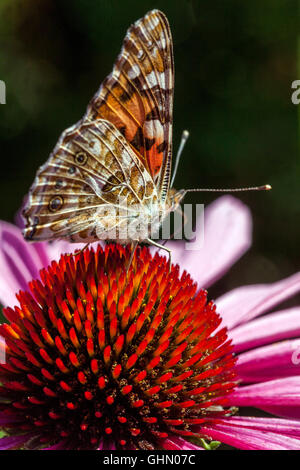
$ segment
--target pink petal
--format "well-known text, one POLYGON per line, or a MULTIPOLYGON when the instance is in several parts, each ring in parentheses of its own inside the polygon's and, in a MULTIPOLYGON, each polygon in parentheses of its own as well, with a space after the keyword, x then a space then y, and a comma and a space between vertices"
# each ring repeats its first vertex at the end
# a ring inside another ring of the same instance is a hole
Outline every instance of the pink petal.
POLYGON ((97 450, 103 450, 103 440, 101 440, 98 446, 97 450))
POLYGON ((293 376, 280 379, 267 381, 267 382, 239 387, 228 396, 226 404, 230 406, 257 407, 255 408, 266 409, 266 407, 292 407, 296 411, 300 405, 300 376, 293 376))
POLYGON ((272 415, 279 416, 277 417, 296 419, 300 420, 300 407, 289 406, 279 405, 280 406, 273 405, 269 405, 267 406, 261 406, 260 409, 272 415))
POLYGON ((243 427, 235 427, 228 425, 220 424, 216 424, 209 427, 205 427, 201 428, 201 433, 205 434, 213 439, 217 440, 237 448, 245 450, 296 450, 300 449, 300 440, 270 432, 254 429, 247 429, 243 427))
POLYGON ((0 450, 6 450, 14 448, 17 448, 21 446, 32 436, 32 432, 31 434, 26 434, 15 436, 9 436, 1 438, 0 439, 0 450))
POLYGON ((100 450, 106 450, 106 451, 111 450, 116 450, 116 447, 114 441, 110 441, 102 444, 102 448, 100 449, 100 447, 97 449, 100 450))
POLYGON ((229 334, 234 344, 234 351, 236 353, 262 345, 279 341, 286 338, 291 338, 300 336, 300 307, 295 307, 293 308, 274 313, 244 324, 232 329, 229 334))
POLYGON ((300 291, 300 272, 275 283, 269 284, 254 285, 238 288, 233 290, 219 298, 216 302, 218 311, 222 317, 224 324, 230 329, 239 324, 247 322, 270 309, 300 291))
POLYGON ((265 381, 282 377, 292 376, 298 374, 300 371, 300 339, 297 339, 273 344, 249 351, 238 356, 237 367, 238 378, 245 382, 252 383, 265 381))
MULTIPOLYGON (((203 247, 200 242, 193 251, 186 249, 185 242, 168 242, 167 247, 172 249, 172 261, 179 264, 182 268, 187 270, 200 287, 207 287, 218 279, 248 250, 251 245, 251 236, 252 228, 251 215, 247 206, 237 199, 230 196, 224 196, 219 198, 206 208, 204 214, 204 242, 203 247)), ((198 230, 202 230, 201 226, 198 230)))
POLYGON ((12 305, 16 304, 15 294, 18 290, 27 288, 27 282, 33 278, 38 277, 39 269, 48 264, 50 260, 47 250, 47 243, 30 244, 25 242, 20 230, 11 224, 4 222, 0 222, 0 302, 5 306, 9 304, 12 305))
MULTIPOLYGON (((57 260, 60 258, 61 254, 71 253, 75 253, 76 250, 81 250, 85 247, 86 243, 70 243, 64 240, 57 240, 53 242, 49 242, 47 248, 48 253, 51 260, 57 260)), ((97 241, 96 243, 90 244, 90 247, 94 246, 94 248, 97 244, 97 241)))
POLYGON ((173 438, 168 438, 160 441, 160 444, 163 449, 170 450, 204 450, 203 448, 195 445, 187 441, 180 437, 171 437, 173 438))
POLYGON ((63 450, 67 449, 67 442, 62 440, 55 444, 49 447, 44 448, 41 450, 63 450))
MULTIPOLYGON (((19 228, 7 222, 0 221, 0 302, 5 306, 9 305, 12 306, 16 304, 15 293, 21 289, 27 291, 27 283, 31 280, 39 277, 39 273, 40 269, 49 265, 52 260, 58 260, 62 253, 72 253, 76 250, 84 248, 85 244, 71 244, 65 241, 57 241, 50 243, 45 242, 33 243, 29 243, 25 241, 19 228)), ((90 245, 98 245, 96 243, 90 245)))
POLYGON ((249 417, 239 416, 233 416, 231 417, 225 418, 218 420, 218 423, 231 426, 232 427, 244 427, 250 429, 254 429, 263 431, 272 432, 282 435, 289 436, 297 439, 300 438, 300 420, 292 420, 276 418, 258 417, 253 416, 249 417))

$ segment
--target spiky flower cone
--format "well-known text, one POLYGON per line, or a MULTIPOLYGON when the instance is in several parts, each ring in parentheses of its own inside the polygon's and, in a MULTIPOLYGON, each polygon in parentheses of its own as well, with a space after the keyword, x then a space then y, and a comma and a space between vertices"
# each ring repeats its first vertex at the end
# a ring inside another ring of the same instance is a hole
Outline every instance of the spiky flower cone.
POLYGON ((180 435, 186 439, 201 435, 201 425, 208 419, 216 419, 225 413, 226 396, 234 386, 234 360, 225 327, 214 334, 221 321, 212 302, 207 302, 207 292, 199 290, 185 271, 180 278, 178 265, 169 271, 167 260, 157 255, 152 257, 147 248, 138 248, 127 274, 126 269, 131 249, 109 244, 105 249, 98 247, 97 252, 88 249, 78 254, 61 256, 60 261, 41 271, 41 280, 34 280, 29 285, 31 292, 18 292, 20 307, 6 308, 4 313, 9 323, 0 325, 0 334, 6 339, 6 363, 1 365, 0 411, 7 417, 5 424, 7 433, 16 435, 18 446, 45 447, 57 444, 70 449, 95 449, 108 448, 111 443, 116 448, 151 449, 163 448, 168 436, 180 435))

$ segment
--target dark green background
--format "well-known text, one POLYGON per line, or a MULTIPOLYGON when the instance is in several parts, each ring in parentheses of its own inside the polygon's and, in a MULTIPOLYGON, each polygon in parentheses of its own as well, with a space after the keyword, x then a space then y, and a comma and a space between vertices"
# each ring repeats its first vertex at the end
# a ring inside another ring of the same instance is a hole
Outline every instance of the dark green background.
MULTIPOLYGON (((38 166, 47 159, 61 132, 81 117, 89 101, 101 82, 111 69, 128 26, 152 8, 159 8, 167 14, 173 32, 176 73, 174 123, 174 144, 177 149, 182 129, 190 129, 191 136, 184 153, 176 180, 176 187, 234 187, 270 183, 273 187, 272 192, 240 194, 240 198, 251 207, 254 218, 254 244, 252 249, 211 292, 215 295, 231 287, 245 283, 274 281, 299 269, 300 261, 299 242, 300 228, 299 179, 300 175, 297 114, 299 110, 291 101, 291 82, 300 77, 297 71, 297 2, 290 0, 212 1, 196 0, 167 1, 115 0, 39 0, 0 0, 0 78, 7 83, 7 105, 0 105, 1 185, 1 209, 0 218, 12 221, 24 195, 31 184, 38 166)), ((202 194, 188 197, 185 202, 211 202, 217 195, 202 194)))

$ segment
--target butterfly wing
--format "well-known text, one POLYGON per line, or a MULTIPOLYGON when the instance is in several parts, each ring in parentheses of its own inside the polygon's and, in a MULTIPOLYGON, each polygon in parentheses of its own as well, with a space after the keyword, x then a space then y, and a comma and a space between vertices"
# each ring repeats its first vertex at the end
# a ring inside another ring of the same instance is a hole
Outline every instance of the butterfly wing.
POLYGON ((157 10, 152 10, 130 27, 125 37, 122 49, 113 68, 112 72, 104 81, 88 106, 85 118, 93 120, 103 118, 113 123, 120 131, 131 145, 156 184, 160 199, 164 201, 168 192, 171 166, 172 142, 172 120, 173 104, 174 70, 172 38, 167 18, 163 13, 157 10))
POLYGON ((23 212, 26 222, 24 237, 28 240, 34 241, 49 240, 57 238, 68 238, 72 241, 85 243, 101 239, 120 239, 122 230, 126 228, 134 210, 139 211, 142 205, 151 204, 156 197, 156 188, 151 177, 127 141, 111 122, 100 120, 92 122, 81 122, 63 133, 48 161, 40 168, 30 190, 28 200, 23 212))
POLYGON ((72 241, 85 242, 108 238, 119 240, 119 234, 111 236, 111 229, 117 226, 119 232, 129 224, 131 208, 164 201, 168 193, 171 159, 173 91, 174 73, 172 43, 170 29, 165 15, 154 9, 130 27, 125 38, 122 50, 111 73, 103 83, 89 105, 85 117, 74 126, 63 133, 48 161, 40 169, 32 186, 24 213, 26 224, 24 235, 27 240, 50 240, 56 238, 68 238, 72 241), (112 209, 120 206, 128 208, 123 218, 112 217, 112 209))

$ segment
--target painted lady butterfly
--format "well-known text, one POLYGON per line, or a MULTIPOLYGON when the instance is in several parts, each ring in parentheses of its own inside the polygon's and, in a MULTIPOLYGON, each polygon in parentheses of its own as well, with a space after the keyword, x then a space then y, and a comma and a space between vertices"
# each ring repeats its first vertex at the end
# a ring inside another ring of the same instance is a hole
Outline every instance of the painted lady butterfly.
POLYGON ((175 210, 187 191, 170 189, 170 179, 172 152, 172 127, 174 71, 172 38, 167 18, 161 11, 152 10, 131 26, 126 34, 121 52, 110 75, 106 78, 89 104, 86 113, 78 123, 64 131, 48 160, 39 170, 29 193, 29 197, 23 213, 26 221, 24 236, 29 242, 65 238, 72 242, 87 243, 99 240, 111 240, 123 243, 143 241, 170 250, 154 242, 151 237, 168 213, 175 210))
POLYGON ((167 213, 175 209, 183 195, 182 191, 176 191, 169 188, 172 152, 172 123, 174 72, 172 39, 167 17, 161 12, 153 9, 129 28, 124 40, 123 46, 111 73, 104 81, 91 101, 83 118, 73 126, 64 131, 48 160, 39 170, 30 191, 28 201, 23 213, 26 220, 25 239, 32 241, 50 240, 58 238, 66 238, 73 242, 91 242, 96 240, 111 239, 124 243, 130 241, 154 243, 149 237, 149 232, 134 239, 134 230, 129 230, 131 223, 136 228, 139 223, 146 227, 159 224, 167 213), (133 236, 124 237, 127 232, 133 236))

